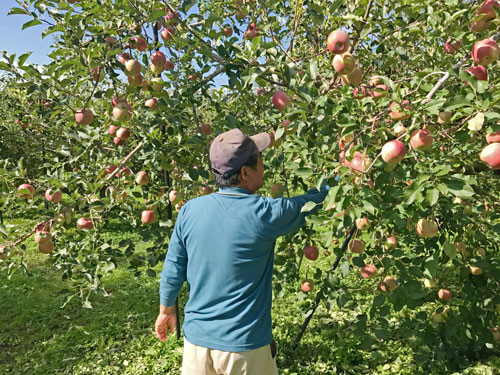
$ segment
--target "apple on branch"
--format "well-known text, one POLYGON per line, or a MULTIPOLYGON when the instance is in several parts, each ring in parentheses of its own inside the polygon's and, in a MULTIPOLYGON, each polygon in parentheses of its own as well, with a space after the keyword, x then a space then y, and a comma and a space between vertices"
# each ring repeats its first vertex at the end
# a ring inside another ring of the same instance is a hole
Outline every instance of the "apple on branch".
POLYGON ((349 45, 349 37, 343 30, 337 30, 330 33, 327 38, 327 47, 332 53, 337 54, 341 54, 347 52, 349 45))
POLYGON ((500 143, 492 143, 488 145, 481 151, 480 156, 481 161, 485 163, 488 167, 494 170, 500 170, 500 143))
POLYGON ((317 247, 315 246, 305 246, 304 250, 304 256, 308 259, 313 261, 318 259, 319 255, 319 251, 317 247))
POLYGON ((91 230, 94 228, 92 220, 90 220, 84 217, 82 217, 77 220, 76 226, 78 230, 82 230, 84 229, 91 230))
POLYGON ((19 186, 17 190, 18 191, 18 195, 22 198, 31 198, 34 196, 35 192, 35 190, 33 186, 29 184, 23 184, 19 186))
POLYGON ((275 108, 282 112, 290 105, 291 101, 290 97, 287 94, 280 90, 278 90, 273 96, 272 101, 275 108))
POLYGON ((368 264, 362 267, 361 268, 361 274, 363 278, 368 279, 374 278, 377 274, 377 268, 372 264, 368 264))
POLYGON ((152 210, 143 210, 141 214, 141 220, 143 224, 151 224, 155 222, 156 220, 156 215, 154 211, 152 210))
POLYGON ((301 286, 301 290, 306 293, 307 293, 311 292, 314 288, 314 281, 311 279, 306 279, 302 281, 301 286))
POLYGON ((425 129, 419 129, 421 130, 417 130, 411 135, 410 142, 411 147, 416 150, 426 150, 432 146, 433 142, 433 138, 429 131, 425 129))
POLYGON ((137 173, 136 178, 135 180, 137 184, 142 185, 146 185, 150 183, 150 178, 146 171, 141 171, 137 173))
POLYGON ((45 193, 45 198, 50 202, 55 203, 59 203, 62 199, 62 191, 60 190, 53 191, 52 189, 48 189, 45 193))
POLYGON ((480 65, 485 66, 489 65, 497 60, 500 54, 500 48, 496 42, 492 39, 485 39, 475 43, 471 53, 473 58, 476 63, 480 65))
POLYGON ((365 244, 362 240, 356 239, 352 239, 349 244, 349 248, 351 251, 351 252, 359 254, 364 252, 365 248, 365 244))
POLYGON ((437 235, 439 228, 437 223, 433 220, 423 219, 419 219, 416 226, 416 231, 419 236, 425 238, 431 238, 437 235))
POLYGON ((381 154, 382 158, 386 163, 390 165, 394 165, 400 162, 404 159, 406 152, 405 146, 401 141, 397 140, 393 140, 386 143, 382 148, 381 154))
POLYGON ((94 118, 94 116, 93 112, 89 109, 82 109, 74 113, 76 122, 80 125, 87 125, 93 122, 94 118))

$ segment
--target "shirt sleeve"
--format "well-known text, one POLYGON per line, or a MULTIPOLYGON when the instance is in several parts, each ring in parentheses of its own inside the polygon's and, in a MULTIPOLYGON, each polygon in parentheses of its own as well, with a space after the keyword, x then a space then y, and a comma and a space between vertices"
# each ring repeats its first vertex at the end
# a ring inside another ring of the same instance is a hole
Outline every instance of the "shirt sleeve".
POLYGON ((269 225, 269 233, 273 233, 276 238, 288 234, 298 231, 305 223, 305 217, 310 214, 316 213, 320 207, 316 207, 312 210, 308 212, 301 212, 302 207, 308 202, 320 203, 323 202, 327 195, 330 187, 324 181, 320 188, 320 190, 314 189, 309 190, 306 194, 289 198, 270 199, 271 211, 267 224, 269 225))
POLYGON ((172 306, 183 284, 186 280, 187 262, 187 253, 184 242, 182 238, 182 221, 184 209, 185 207, 179 212, 173 232, 171 236, 165 260, 160 282, 160 303, 165 306, 172 306))

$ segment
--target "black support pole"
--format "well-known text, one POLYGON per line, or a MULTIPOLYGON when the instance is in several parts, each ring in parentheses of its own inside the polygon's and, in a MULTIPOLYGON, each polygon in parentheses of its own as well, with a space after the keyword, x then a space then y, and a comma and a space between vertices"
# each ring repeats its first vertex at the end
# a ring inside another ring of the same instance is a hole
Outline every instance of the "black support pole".
MULTIPOLYGON (((306 318, 303 323, 299 332, 292 346, 292 350, 296 349, 307 327, 315 312, 315 311, 319 304, 321 299, 321 294, 322 293, 318 292, 310 313, 306 318)), ((353 235, 356 229, 356 225, 353 225, 348 234, 342 246, 341 251, 342 249, 342 254, 337 257, 329 272, 333 272, 337 267, 340 261, 344 254, 345 250, 353 235)))

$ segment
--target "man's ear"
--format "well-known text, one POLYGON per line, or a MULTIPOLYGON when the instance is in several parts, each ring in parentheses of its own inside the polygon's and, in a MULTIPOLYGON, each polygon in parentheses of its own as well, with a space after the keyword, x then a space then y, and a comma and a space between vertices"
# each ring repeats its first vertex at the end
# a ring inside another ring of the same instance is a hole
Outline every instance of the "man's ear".
POLYGON ((242 166, 240 170, 240 175, 241 179, 246 180, 248 176, 248 166, 244 165, 246 166, 242 166))

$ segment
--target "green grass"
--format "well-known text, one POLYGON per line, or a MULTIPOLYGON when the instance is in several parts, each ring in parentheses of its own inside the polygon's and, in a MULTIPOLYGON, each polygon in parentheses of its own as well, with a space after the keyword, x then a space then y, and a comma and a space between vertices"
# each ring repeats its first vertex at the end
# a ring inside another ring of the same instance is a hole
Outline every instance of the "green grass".
MULTIPOLYGON (((133 272, 122 265, 114 272, 103 277, 102 281, 109 294, 92 296, 92 309, 83 308, 79 298, 72 299, 64 309, 60 308, 66 299, 65 290, 70 288, 69 282, 61 280, 61 274, 52 267, 49 257, 36 252, 30 243, 26 257, 32 276, 18 272, 9 280, 6 272, 0 270, 0 374, 28 374, 32 375, 61 374, 81 375, 92 374, 118 374, 122 375, 159 374, 178 375, 182 359, 182 341, 170 336, 165 345, 154 336, 154 323, 157 314, 159 277, 154 278, 144 275, 134 279, 133 272)), ((359 290, 341 310, 336 305, 328 311, 321 303, 296 351, 291 346, 304 319, 304 315, 313 297, 297 292, 298 285, 286 285, 283 295, 275 298, 273 305, 273 332, 279 345, 278 366, 281 374, 377 374, 381 375, 396 374, 409 375, 422 373, 414 360, 423 344, 412 336, 411 323, 406 324, 404 330, 397 324, 408 317, 406 310, 392 316, 389 329, 390 339, 377 341, 369 350, 360 349, 361 340, 354 332, 355 318, 363 304, 369 303, 369 297, 359 290)), ((500 358, 490 358, 482 362, 470 363, 456 374, 498 374, 500 367, 500 358)), ((184 288, 180 296, 180 306, 185 305, 187 294, 184 288)), ((434 368, 433 374, 450 374, 443 369, 434 368)), ((354 288, 359 287, 354 280, 344 280, 354 288)), ((147 244, 138 244, 139 253, 147 244)), ((154 268, 160 272, 162 263, 154 268)), ((300 271, 305 275, 306 265, 300 271)))

